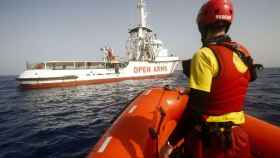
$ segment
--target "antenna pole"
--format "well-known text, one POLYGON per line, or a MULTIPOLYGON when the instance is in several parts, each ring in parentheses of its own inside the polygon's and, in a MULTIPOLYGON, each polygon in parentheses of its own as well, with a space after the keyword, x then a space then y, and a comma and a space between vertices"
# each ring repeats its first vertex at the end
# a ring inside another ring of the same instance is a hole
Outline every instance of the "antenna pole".
POLYGON ((139 33, 139 37, 143 38, 143 31, 142 27, 146 27, 146 20, 144 6, 144 0, 138 0, 138 4, 137 7, 139 11, 139 28, 140 26, 139 33))

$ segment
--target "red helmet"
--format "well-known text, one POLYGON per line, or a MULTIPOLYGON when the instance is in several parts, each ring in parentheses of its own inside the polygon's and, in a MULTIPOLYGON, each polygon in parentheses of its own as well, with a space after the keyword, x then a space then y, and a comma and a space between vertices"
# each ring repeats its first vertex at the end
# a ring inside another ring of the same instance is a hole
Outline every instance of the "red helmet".
POLYGON ((198 14, 197 18, 197 22, 200 32, 205 31, 205 29, 211 25, 215 24, 219 22, 223 22, 227 27, 226 31, 228 31, 229 28, 233 20, 233 12, 234 14, 233 6, 231 0, 210 0, 204 4, 201 8, 198 14))

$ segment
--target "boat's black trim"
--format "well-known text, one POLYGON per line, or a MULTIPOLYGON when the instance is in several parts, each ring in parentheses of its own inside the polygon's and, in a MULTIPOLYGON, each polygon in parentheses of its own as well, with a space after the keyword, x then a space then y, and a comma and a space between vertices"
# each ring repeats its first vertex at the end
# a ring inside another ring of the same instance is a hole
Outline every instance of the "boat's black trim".
POLYGON ((59 80, 71 80, 76 79, 79 77, 74 75, 68 75, 70 76, 56 77, 41 78, 16 78, 17 81, 44 81, 59 80))

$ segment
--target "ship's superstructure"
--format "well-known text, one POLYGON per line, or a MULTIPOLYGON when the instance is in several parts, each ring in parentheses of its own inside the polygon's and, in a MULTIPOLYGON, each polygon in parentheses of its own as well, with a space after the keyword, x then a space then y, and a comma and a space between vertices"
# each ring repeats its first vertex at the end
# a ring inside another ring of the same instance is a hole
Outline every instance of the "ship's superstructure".
POLYGON ((130 35, 130 36, 127 42, 127 52, 130 60, 143 61, 155 61, 160 59, 158 58, 164 59, 161 57, 169 57, 172 56, 168 54, 168 50, 164 48, 163 47, 163 42, 158 39, 156 34, 153 33, 152 29, 150 29, 147 25, 145 12, 144 7, 144 1, 142 0, 138 0, 138 4, 137 6, 139 14, 139 25, 129 31, 130 35))
POLYGON ((102 50, 105 55, 103 61, 49 61, 27 66, 27 70, 22 73, 17 79, 20 86, 27 88, 42 88, 53 87, 68 86, 84 84, 88 84, 112 82, 130 79, 142 79, 146 78, 167 76, 174 72, 178 64, 179 58, 169 53, 169 51, 163 47, 163 43, 157 37, 150 28, 147 27, 146 17, 144 6, 144 0, 138 0, 137 8, 139 13, 139 24, 129 31, 130 36, 129 36, 126 47, 126 51, 128 55, 128 61, 120 61, 115 57, 112 48, 103 48, 102 50))

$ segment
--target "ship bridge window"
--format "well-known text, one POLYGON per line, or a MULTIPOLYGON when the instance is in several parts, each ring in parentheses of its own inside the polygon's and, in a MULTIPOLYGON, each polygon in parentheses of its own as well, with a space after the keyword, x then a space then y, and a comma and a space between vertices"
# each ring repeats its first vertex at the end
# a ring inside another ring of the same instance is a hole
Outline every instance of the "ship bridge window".
POLYGON ((46 65, 47 69, 57 70, 61 70, 74 69, 74 65, 73 62, 48 62, 46 65))
POLYGON ((104 69, 105 67, 105 63, 103 62, 87 62, 86 65, 87 65, 87 69, 104 69))
POLYGON ((78 62, 72 61, 74 62, 50 62, 46 63, 46 67, 47 69, 58 70, 65 70, 82 69, 104 69, 105 67, 105 63, 103 62, 78 62))
POLYGON ((27 70, 38 69, 45 69, 46 68, 44 63, 31 63, 31 64, 27 62, 26 64, 26 68, 27 70))
POLYGON ((84 62, 76 62, 75 64, 75 68, 78 69, 85 69, 86 67, 84 62))

